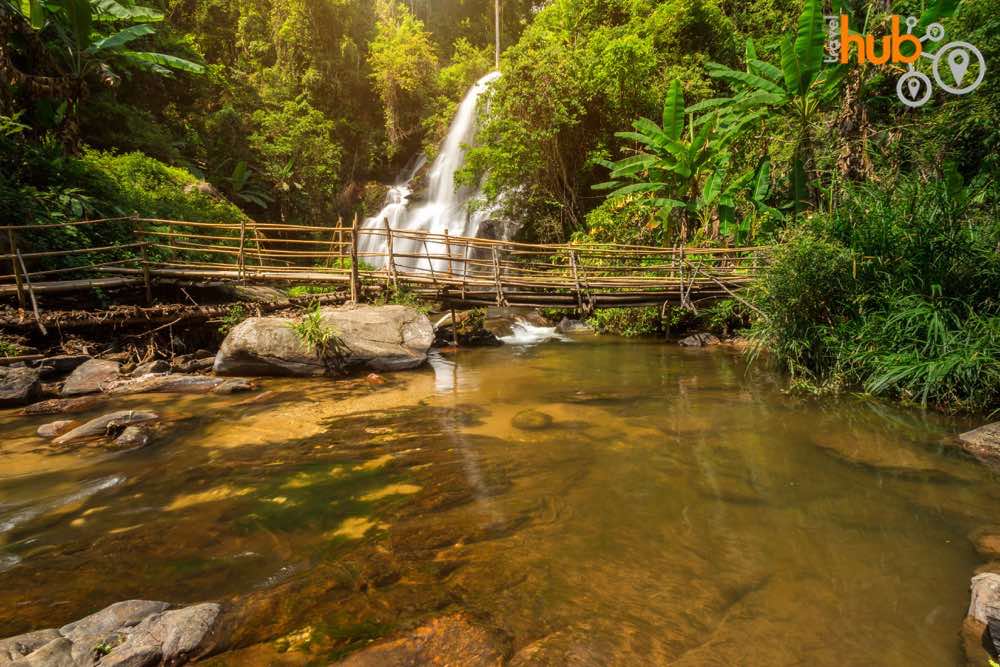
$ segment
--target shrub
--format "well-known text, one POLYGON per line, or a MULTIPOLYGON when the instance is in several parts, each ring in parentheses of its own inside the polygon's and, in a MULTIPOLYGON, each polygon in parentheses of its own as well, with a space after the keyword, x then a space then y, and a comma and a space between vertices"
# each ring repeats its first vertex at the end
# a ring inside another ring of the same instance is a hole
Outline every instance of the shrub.
POLYGON ((823 239, 811 231, 800 229, 785 234, 783 243, 774 249, 768 265, 753 287, 751 298, 762 314, 750 331, 754 357, 765 347, 777 365, 794 376, 811 376, 828 372, 835 366, 839 345, 833 332, 855 313, 854 305, 853 254, 839 243, 823 239))
POLYGON ((663 330, 659 308, 654 307, 646 308, 615 308, 598 310, 588 319, 588 323, 599 333, 631 337, 646 336, 662 334, 663 330))

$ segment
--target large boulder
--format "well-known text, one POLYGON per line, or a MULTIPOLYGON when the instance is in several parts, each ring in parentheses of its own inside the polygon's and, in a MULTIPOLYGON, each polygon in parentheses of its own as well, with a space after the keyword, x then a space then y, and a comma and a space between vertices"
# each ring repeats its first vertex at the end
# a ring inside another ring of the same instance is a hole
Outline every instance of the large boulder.
POLYGON ((433 328, 428 318, 417 310, 403 306, 380 306, 356 305, 321 310, 321 324, 335 335, 330 359, 325 360, 293 330, 294 321, 283 318, 252 318, 234 327, 223 343, 215 360, 214 370, 219 375, 268 376, 319 376, 327 373, 331 364, 346 367, 363 365, 375 371, 398 370, 416 367, 426 361, 427 352, 434 340, 433 328))
POLYGON ((36 399, 40 391, 40 381, 41 375, 40 370, 26 367, 16 368, 0 367, 0 407, 8 407, 24 405, 36 399))
POLYGON ((215 359, 214 372, 220 375, 280 376, 320 376, 327 372, 326 366, 315 351, 305 344, 292 329, 292 321, 285 318, 269 317, 247 319, 232 329, 224 341, 215 359))
POLYGON ((427 360, 427 353, 434 341, 433 327, 426 315, 412 308, 398 305, 381 306, 356 305, 336 308, 327 308, 322 311, 323 324, 332 328, 336 336, 346 349, 344 361, 347 366, 364 365, 375 371, 388 371, 410 369, 421 365, 427 360))
POLYGON ((996 464, 1000 464, 1000 422, 995 422, 957 436, 963 449, 982 461, 996 464))
POLYGON ((62 396, 73 396, 97 392, 101 390, 102 386, 119 378, 119 372, 120 364, 116 361, 100 359, 90 359, 76 368, 67 379, 61 392, 62 396))

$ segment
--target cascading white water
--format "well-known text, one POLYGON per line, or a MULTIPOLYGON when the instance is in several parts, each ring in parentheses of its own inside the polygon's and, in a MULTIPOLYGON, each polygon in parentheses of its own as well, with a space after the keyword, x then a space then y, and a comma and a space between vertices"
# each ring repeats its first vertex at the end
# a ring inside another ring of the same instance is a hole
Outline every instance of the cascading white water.
MULTIPOLYGON (((463 164, 466 146, 474 139, 479 98, 501 74, 494 71, 479 80, 470 90, 462 102, 436 159, 431 166, 428 176, 427 201, 410 207, 411 181, 423 165, 422 161, 404 175, 400 183, 389 190, 384 207, 378 214, 365 220, 360 230, 358 243, 362 261, 379 268, 385 266, 387 257, 387 240, 384 231, 386 220, 393 230, 414 231, 443 235, 445 231, 454 236, 478 237, 481 224, 489 217, 490 210, 483 208, 470 212, 467 205, 480 196, 479 188, 465 186, 455 188, 455 174, 463 164)), ((429 261, 421 257, 404 257, 408 255, 438 256, 447 254, 444 242, 426 241, 393 235, 393 252, 397 268, 414 271, 443 271, 449 268, 449 260, 439 257, 429 261)), ((453 260, 450 269, 457 273, 465 271, 461 260, 453 260)))

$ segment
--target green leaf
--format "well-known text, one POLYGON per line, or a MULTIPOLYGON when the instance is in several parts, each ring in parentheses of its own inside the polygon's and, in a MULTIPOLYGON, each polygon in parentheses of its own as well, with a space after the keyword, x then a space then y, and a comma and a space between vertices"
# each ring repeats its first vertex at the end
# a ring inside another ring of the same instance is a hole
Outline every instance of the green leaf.
POLYGON ((779 85, 765 78, 749 72, 743 72, 721 65, 714 63, 709 63, 708 67, 709 75, 715 78, 723 79, 732 83, 740 83, 752 89, 765 91, 777 94, 781 94, 785 92, 779 85))
POLYGON ((698 113, 703 111, 715 109, 733 104, 736 100, 736 98, 711 98, 690 106, 685 109, 685 113, 690 114, 698 113))
POLYGON ((786 91, 782 91, 790 95, 802 94, 804 91, 800 88, 801 80, 800 64, 795 52, 794 46, 790 39, 786 36, 782 41, 780 46, 782 70, 786 91))
POLYGON ((822 0, 805 0, 805 5, 799 19, 799 24, 795 44, 795 53, 799 63, 800 77, 799 88, 803 96, 819 72, 822 64, 826 37, 823 14, 822 0))
POLYGON ((753 184, 750 198, 754 202, 764 202, 769 197, 771 188, 771 163, 768 158, 764 158, 758 165, 753 176, 753 184))
POLYGON ((745 49, 745 59, 748 64, 758 58, 755 46, 753 42, 752 38, 748 37, 746 42, 745 49))
POLYGON ((151 26, 147 24, 137 24, 123 29, 92 44, 87 50, 91 54, 97 53, 103 50, 109 50, 116 49, 138 39, 155 33, 155 29, 151 26))
POLYGON ((200 74, 204 72, 205 66, 171 55, 153 52, 139 52, 127 51, 122 54, 132 60, 143 63, 196 74, 200 74))
POLYGON ((607 181, 609 182, 604 182, 593 185, 591 189, 600 191, 603 190, 610 190, 619 187, 622 183, 619 181, 607 181))
POLYGON ((651 183, 636 183, 621 188, 612 193, 610 196, 614 198, 636 193, 652 192, 668 186, 668 183, 656 182, 651 183))
POLYGON ((748 61, 749 67, 749 71, 763 77, 775 82, 779 82, 783 80, 783 75, 781 69, 769 63, 756 59, 748 61))
POLYGON ((89 0, 58 0, 54 4, 62 9, 68 18, 72 41, 78 52, 84 51, 91 45, 92 15, 89 0))
POLYGON ((663 132, 671 139, 675 141, 679 140, 683 131, 684 123, 684 112, 685 102, 679 79, 674 78, 665 100, 663 112, 663 132))
POLYGON ((803 160, 799 158, 795 158, 791 172, 791 185, 793 210, 798 214, 807 208, 809 200, 807 178, 803 160))
POLYGON ((917 27, 913 32, 918 35, 922 34, 927 26, 932 23, 936 22, 943 18, 947 18, 953 16, 959 7, 961 0, 931 0, 931 1, 920 17, 917 27))
POLYGON ((92 0, 92 6, 95 11, 95 20, 104 22, 118 20, 136 22, 161 22, 164 18, 164 14, 150 7, 119 3, 115 0, 92 0))

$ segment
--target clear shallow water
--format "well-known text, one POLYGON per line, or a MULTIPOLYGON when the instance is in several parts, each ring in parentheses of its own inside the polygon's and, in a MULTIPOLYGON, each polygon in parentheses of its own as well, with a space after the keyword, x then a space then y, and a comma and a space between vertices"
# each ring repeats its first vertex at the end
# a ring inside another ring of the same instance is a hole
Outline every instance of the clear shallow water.
POLYGON ((236 650, 213 661, 218 665, 320 664, 371 639, 427 618, 461 608, 507 635, 514 653, 530 646, 540 664, 813 665, 962 665, 958 631, 968 603, 968 580, 980 563, 965 535, 994 521, 1000 501, 996 478, 942 445, 942 437, 969 424, 853 400, 814 402, 785 397, 772 376, 746 372, 738 356, 724 350, 690 351, 654 344, 577 337, 573 342, 467 351, 438 358, 430 369, 390 377, 390 384, 373 388, 364 382, 271 382, 272 400, 239 406, 247 397, 132 397, 109 405, 153 407, 170 420, 170 433, 149 449, 111 457, 91 449, 53 453, 31 434, 46 419, 0 418, 0 636, 61 624, 122 598, 143 597, 180 603, 219 599, 232 603, 229 621, 236 650), (548 414, 552 424, 541 430, 519 430, 525 409, 548 414))

